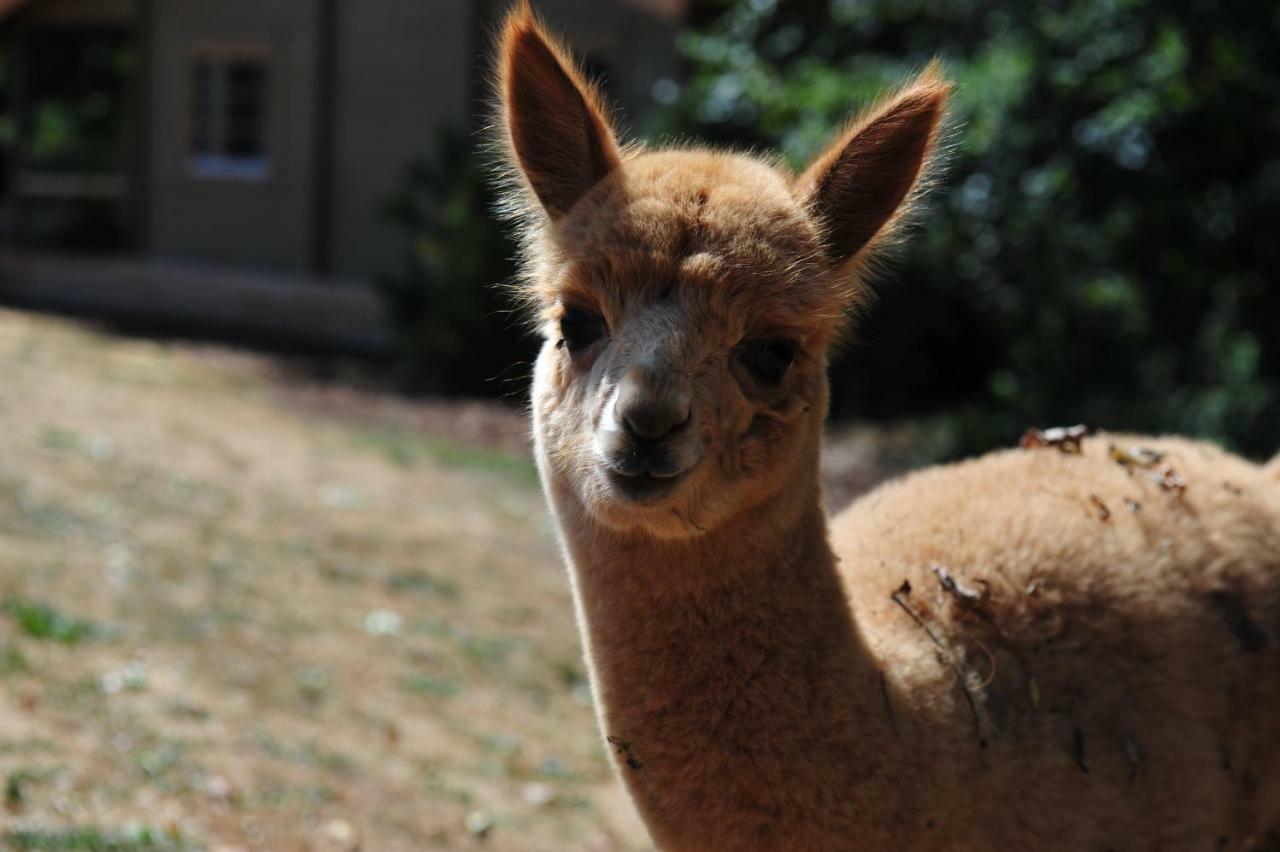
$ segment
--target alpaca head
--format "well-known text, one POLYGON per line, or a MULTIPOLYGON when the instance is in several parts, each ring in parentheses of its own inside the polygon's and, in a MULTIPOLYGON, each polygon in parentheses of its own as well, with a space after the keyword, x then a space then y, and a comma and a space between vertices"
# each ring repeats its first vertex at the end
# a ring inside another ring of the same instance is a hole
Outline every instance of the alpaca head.
POLYGON ((862 295, 861 273, 901 220, 933 149, 949 86, 933 67, 852 125, 799 177, 757 157, 701 150, 622 149, 597 92, 578 72, 565 51, 542 30, 525 4, 520 4, 508 17, 499 49, 498 92, 500 123, 516 182, 513 205, 524 221, 526 248, 523 291, 545 340, 536 368, 533 401, 542 471, 549 488, 574 496, 584 511, 608 528, 670 538, 697 536, 774 494, 816 458, 827 393, 825 372, 828 349, 862 295))

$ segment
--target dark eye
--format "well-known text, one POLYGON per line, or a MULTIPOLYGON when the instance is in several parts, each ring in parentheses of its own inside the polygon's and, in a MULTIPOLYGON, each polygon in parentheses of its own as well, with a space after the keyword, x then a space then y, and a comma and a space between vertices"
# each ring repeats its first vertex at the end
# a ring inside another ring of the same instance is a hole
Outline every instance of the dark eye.
POLYGON ((758 381, 768 384, 777 384, 783 379, 794 360, 797 346, 792 341, 780 339, 762 339, 745 342, 738 347, 737 355, 741 362, 748 368, 758 381))
POLYGON ((560 330, 564 343, 571 352, 576 352, 589 346, 604 335, 606 328, 603 317, 578 308, 566 308, 560 320, 560 330))

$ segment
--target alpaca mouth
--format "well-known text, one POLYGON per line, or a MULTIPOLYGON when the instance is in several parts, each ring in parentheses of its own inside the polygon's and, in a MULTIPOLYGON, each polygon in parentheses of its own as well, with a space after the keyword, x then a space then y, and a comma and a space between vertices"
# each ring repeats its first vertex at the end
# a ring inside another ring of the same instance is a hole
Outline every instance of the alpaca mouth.
POLYGON ((663 473, 655 473, 647 469, 642 469, 634 473, 625 473, 610 466, 605 467, 605 477, 612 491, 630 502, 643 505, 655 503, 674 492, 678 486, 688 475, 689 469, 669 474, 663 473))

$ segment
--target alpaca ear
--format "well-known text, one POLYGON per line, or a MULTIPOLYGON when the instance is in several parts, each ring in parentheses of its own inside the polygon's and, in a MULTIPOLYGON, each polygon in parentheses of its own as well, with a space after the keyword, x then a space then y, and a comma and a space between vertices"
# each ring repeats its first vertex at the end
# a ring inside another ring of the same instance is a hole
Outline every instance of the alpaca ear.
POLYGON ((921 75, 896 94, 854 121, 826 151, 817 158, 797 181, 796 190, 823 227, 830 261, 840 265, 854 258, 901 218, 911 194, 932 154, 951 86, 935 59, 921 75))
POLYGON ((517 164, 542 206, 553 219, 565 213, 593 186, 619 164, 618 149, 603 106, 593 86, 584 79, 568 55, 539 25, 526 0, 521 0, 508 15, 501 37, 499 59, 499 95, 503 130, 517 164))

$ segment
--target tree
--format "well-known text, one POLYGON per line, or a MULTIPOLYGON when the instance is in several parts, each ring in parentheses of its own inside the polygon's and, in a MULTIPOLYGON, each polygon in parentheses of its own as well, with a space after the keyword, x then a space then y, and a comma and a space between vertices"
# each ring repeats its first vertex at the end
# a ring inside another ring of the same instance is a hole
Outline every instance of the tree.
POLYGON ((1006 443, 1028 425, 1086 421, 1098 427, 1198 433, 1259 456, 1280 450, 1280 126, 1280 18, 1268 4, 1098 0, 1044 3, 919 0, 740 0, 727 5, 681 39, 690 68, 689 80, 652 128, 656 134, 687 134, 717 142, 779 147, 794 165, 812 155, 851 111, 939 54, 957 83, 950 165, 919 232, 898 258, 877 306, 861 320, 851 356, 833 375, 835 415, 883 418, 924 417, 941 424, 935 455, 949 456, 1006 443))
POLYGON ((522 397, 535 344, 521 327, 522 320, 505 288, 514 273, 515 244, 508 223, 496 220, 496 195, 485 155, 472 149, 460 134, 444 134, 433 156, 412 166, 399 192, 387 203, 383 216, 406 233, 407 256, 399 272, 379 279, 379 288, 396 331, 403 381, 411 389, 449 394, 522 397))

